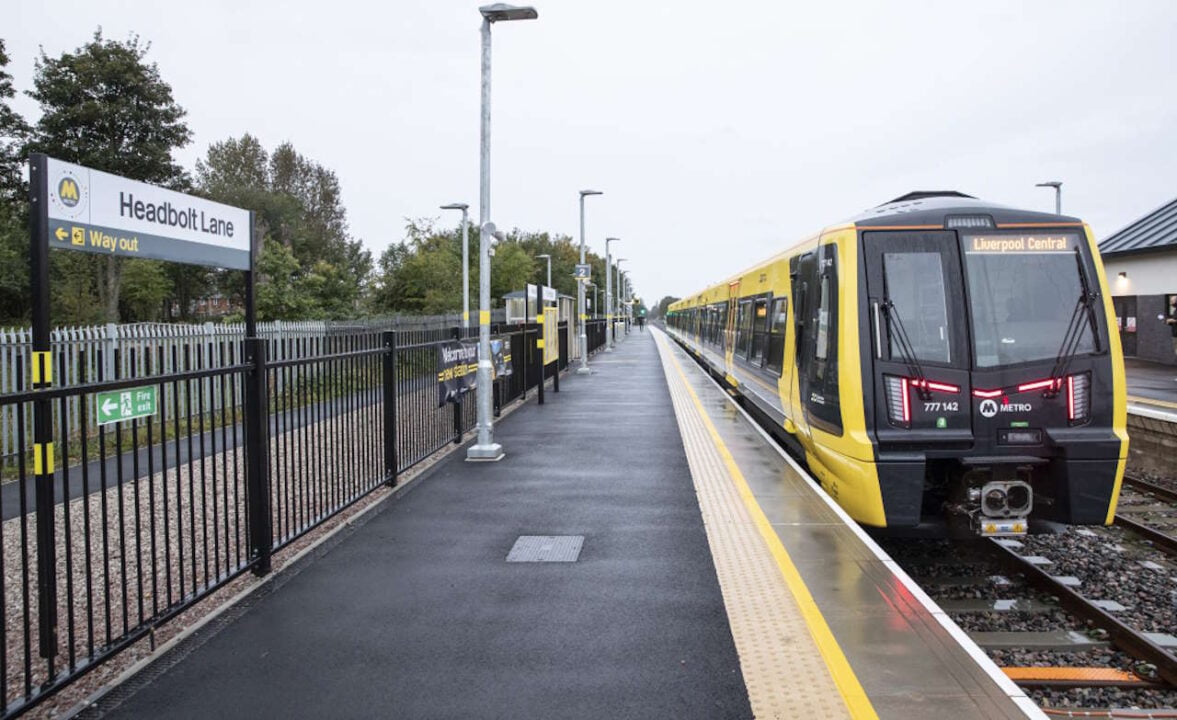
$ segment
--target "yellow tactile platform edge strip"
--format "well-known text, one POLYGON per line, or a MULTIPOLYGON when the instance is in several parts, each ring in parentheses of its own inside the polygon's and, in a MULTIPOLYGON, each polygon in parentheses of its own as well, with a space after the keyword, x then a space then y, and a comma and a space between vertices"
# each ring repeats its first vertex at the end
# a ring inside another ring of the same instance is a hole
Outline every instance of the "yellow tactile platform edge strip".
POLYGON ((875 711, 799 573, 753 495, 743 475, 662 336, 655 334, 689 463, 752 709, 756 718, 877 718, 875 711))

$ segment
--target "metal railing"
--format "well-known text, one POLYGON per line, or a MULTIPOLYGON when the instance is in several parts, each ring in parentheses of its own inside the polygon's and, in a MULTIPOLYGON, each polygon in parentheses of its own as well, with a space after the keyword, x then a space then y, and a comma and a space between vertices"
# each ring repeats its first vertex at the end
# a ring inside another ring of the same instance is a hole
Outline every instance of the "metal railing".
MULTIPOLYGON (((121 377, 146 377, 147 373, 170 374, 181 369, 185 351, 198 356, 210 367, 219 367, 228 347, 241 342, 245 336, 244 324, 208 324, 177 324, 147 323, 61 327, 52 331, 51 344, 59 387, 81 385, 98 376, 99 362, 106 377, 114 377, 116 364, 121 377), (162 351, 162 361, 152 362, 162 351)), ((324 353, 324 346, 332 337, 353 332, 386 330, 415 331, 450 327, 460 322, 460 315, 397 316, 350 322, 312 321, 258 323, 259 335, 268 341, 269 358, 282 361, 316 357, 324 353)), ((33 334, 29 328, 0 329, 0 394, 15 392, 22 381, 19 370, 30 366, 33 334)), ((24 447, 19 441, 15 408, 0 406, 0 467, 10 468, 24 447)), ((79 400, 74 398, 62 408, 67 428, 76 435, 81 427, 79 400)), ((239 395, 213 398, 217 409, 230 400, 239 407, 242 399, 239 395)), ((31 418, 26 414, 22 430, 28 436, 31 432, 31 418)))
MULTIPOLYGON (((245 572, 268 572, 272 555, 344 509, 461 438, 475 423, 475 392, 439 407, 438 383, 439 347, 477 332, 454 327, 389 330, 366 327, 323 326, 318 332, 269 328, 260 338, 176 334, 165 344, 89 345, 53 353, 55 376, 67 382, 27 391, 27 363, 19 353, 13 359, 13 385, 0 398, 0 414, 12 417, 15 448, 30 447, 29 421, 34 402, 50 403, 54 443, 38 452, 14 452, 7 482, 0 487, 0 679, 0 716, 9 717, 22 713, 245 572), (154 414, 113 424, 97 424, 99 393, 153 389, 157 400, 154 414), (84 371, 70 375, 70 362, 84 371)), ((508 344, 514 372, 494 381, 495 412, 537 387, 541 376, 538 324, 493 327, 508 344)), ((562 323, 560 359, 541 369, 547 379, 569 366, 567 323, 562 323)), ((587 330, 590 353, 604 345, 605 323, 590 321, 587 330)))

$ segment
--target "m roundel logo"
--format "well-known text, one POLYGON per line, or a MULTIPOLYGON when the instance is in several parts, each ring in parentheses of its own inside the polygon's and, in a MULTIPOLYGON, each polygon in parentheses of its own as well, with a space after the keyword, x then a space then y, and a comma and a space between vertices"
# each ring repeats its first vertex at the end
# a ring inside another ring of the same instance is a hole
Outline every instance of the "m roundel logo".
POLYGON ((88 200, 88 189, 86 184, 81 178, 85 176, 66 168, 62 168, 51 181, 50 188, 50 203, 55 207, 57 212, 70 219, 82 217, 86 211, 88 200))
POLYGON ((998 405, 993 399, 984 399, 980 405, 979 408, 981 415, 987 418, 993 418, 998 412, 998 405))
POLYGON ((63 205, 70 208, 76 207, 80 201, 80 196, 79 183, 72 175, 66 174, 59 181, 57 187, 57 195, 63 205))

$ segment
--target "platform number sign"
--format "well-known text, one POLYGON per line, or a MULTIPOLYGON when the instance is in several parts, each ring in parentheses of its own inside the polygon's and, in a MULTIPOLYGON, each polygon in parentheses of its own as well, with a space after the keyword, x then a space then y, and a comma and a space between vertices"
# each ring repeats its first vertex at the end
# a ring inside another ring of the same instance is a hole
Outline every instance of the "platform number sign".
POLYGON ((99 425, 106 425, 155 415, 158 411, 157 388, 151 386, 95 393, 96 420, 99 425))
POLYGON ((591 265, 587 264, 577 264, 575 267, 574 278, 579 281, 587 281, 591 279, 591 265))

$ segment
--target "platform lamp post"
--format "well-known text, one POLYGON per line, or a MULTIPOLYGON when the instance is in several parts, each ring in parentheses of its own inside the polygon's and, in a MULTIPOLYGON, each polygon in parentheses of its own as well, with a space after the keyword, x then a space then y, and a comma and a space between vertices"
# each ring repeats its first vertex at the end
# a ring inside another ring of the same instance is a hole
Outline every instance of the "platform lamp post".
POLYGON ((616 282, 616 292, 614 305, 615 311, 615 319, 622 318, 622 308, 623 296, 621 263, 628 260, 625 258, 619 258, 615 260, 616 282))
POLYGON ((494 442, 492 410, 492 364, 490 342, 490 246, 496 229, 490 219, 490 110, 491 88, 491 25, 496 22, 537 19, 538 14, 535 8, 497 3, 478 8, 483 20, 481 28, 480 174, 479 222, 480 226, 479 272, 479 357, 477 371, 477 441, 467 451, 467 461, 498 461, 504 456, 501 445, 494 442))
MULTIPOLYGON (((585 293, 584 280, 577 279, 577 287, 579 327, 579 342, 581 362, 576 374, 587 374, 591 373, 588 363, 586 324, 585 293)), ((580 244, 579 261, 582 266, 586 261, 585 242, 585 218, 584 203, 586 196, 603 195, 603 191, 591 190, 579 190, 580 227, 580 244)))
POLYGON ((613 274, 610 244, 614 242, 620 242, 619 238, 612 237, 606 239, 606 256, 605 273, 606 277, 605 300, 606 324, 606 338, 607 342, 605 352, 610 354, 613 350, 612 327, 614 309, 613 296, 613 287, 612 278, 613 274))
POLYGON ((547 263, 547 287, 552 287, 551 280, 551 254, 539 254, 534 257, 541 259, 546 259, 547 263))
POLYGON ((1055 189, 1056 209, 1056 215, 1061 215, 1061 185, 1064 184, 1060 181, 1049 181, 1036 184, 1036 187, 1051 187, 1055 189))
POLYGON ((468 205, 464 203, 454 203, 440 206, 442 210, 460 210, 462 214, 462 303, 462 323, 464 328, 469 329, 469 288, 468 231, 468 205))

